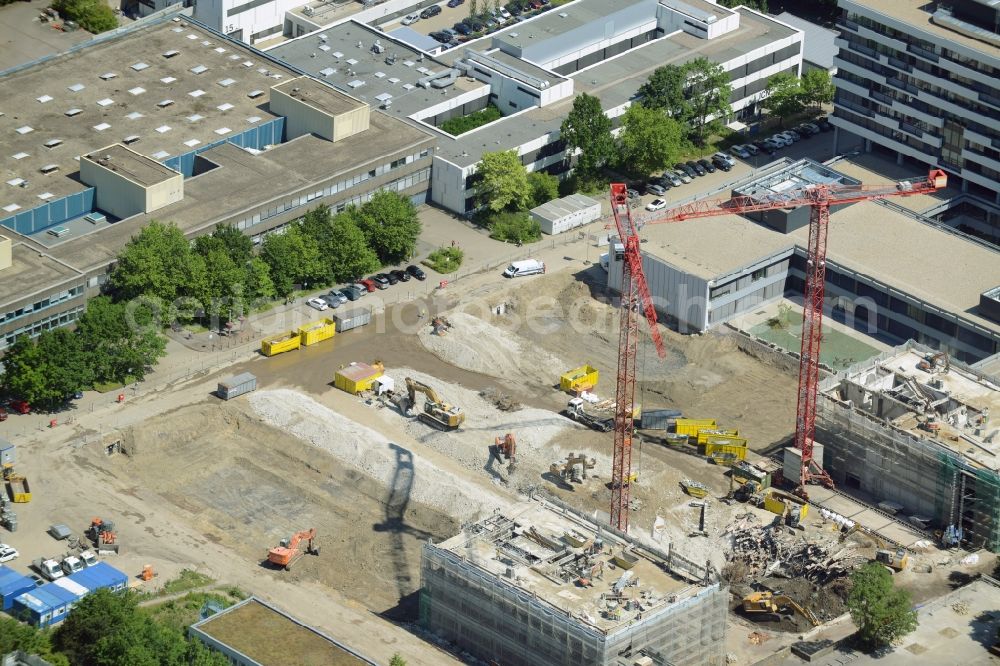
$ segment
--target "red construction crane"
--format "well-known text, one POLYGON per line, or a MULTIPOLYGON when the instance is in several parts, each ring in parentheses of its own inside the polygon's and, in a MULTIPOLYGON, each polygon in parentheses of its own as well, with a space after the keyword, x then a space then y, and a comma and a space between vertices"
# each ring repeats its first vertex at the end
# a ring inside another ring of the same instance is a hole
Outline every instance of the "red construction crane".
MULTIPOLYGON (((804 486, 813 480, 832 487, 832 479, 812 457, 814 438, 828 230, 830 207, 884 198, 925 194, 947 186, 947 175, 943 170, 930 170, 926 179, 907 180, 877 186, 816 184, 779 193, 755 194, 720 200, 700 200, 660 213, 643 224, 674 222, 695 218, 766 211, 807 205, 811 206, 797 404, 795 446, 803 453, 798 490, 804 494, 804 486)), ((640 298, 658 353, 663 356, 662 342, 655 326, 656 319, 642 267, 638 230, 629 213, 626 185, 611 184, 611 202, 619 237, 625 247, 623 271, 618 380, 616 399, 616 430, 612 489, 611 524, 624 531, 628 524, 628 485, 630 471, 637 323, 637 307, 640 298)))

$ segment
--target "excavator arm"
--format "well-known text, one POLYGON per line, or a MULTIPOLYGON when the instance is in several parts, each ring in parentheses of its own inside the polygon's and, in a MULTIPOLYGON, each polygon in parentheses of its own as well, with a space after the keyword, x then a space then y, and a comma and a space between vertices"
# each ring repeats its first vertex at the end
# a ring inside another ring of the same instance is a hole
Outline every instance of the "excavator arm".
POLYGON ((406 378, 405 381, 407 387, 409 400, 411 405, 415 404, 417 392, 423 393, 431 402, 437 403, 441 402, 435 391, 430 387, 423 383, 411 378, 406 378))
POLYGON ((779 608, 791 608, 807 619, 813 626, 818 626, 820 622, 813 612, 801 606, 789 597, 784 595, 780 595, 774 598, 774 605, 779 608))

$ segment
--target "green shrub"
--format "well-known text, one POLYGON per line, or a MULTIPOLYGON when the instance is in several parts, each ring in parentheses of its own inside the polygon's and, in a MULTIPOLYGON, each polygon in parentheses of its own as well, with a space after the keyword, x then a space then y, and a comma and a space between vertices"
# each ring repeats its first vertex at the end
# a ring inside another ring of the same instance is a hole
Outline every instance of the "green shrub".
POLYGON ((438 249, 431 253, 423 263, 427 266, 439 273, 445 274, 457 271, 461 264, 464 257, 464 253, 459 247, 447 247, 438 249))
POLYGON ((556 176, 542 172, 532 172, 527 175, 529 184, 531 188, 532 206, 535 207, 543 204, 559 196, 559 180, 556 176))
POLYGON ((489 104, 486 108, 468 115, 450 119, 441 124, 440 129, 452 135, 456 136, 465 133, 501 118, 502 114, 495 105, 489 104))
POLYGON ((501 241, 519 243, 529 243, 537 241, 541 238, 541 230, 538 222, 531 219, 527 212, 505 212, 494 215, 489 225, 491 237, 501 241))
POLYGON ((109 6, 100 0, 55 0, 52 6, 65 19, 72 20, 85 30, 95 34, 113 29, 118 27, 118 20, 113 11, 109 6))

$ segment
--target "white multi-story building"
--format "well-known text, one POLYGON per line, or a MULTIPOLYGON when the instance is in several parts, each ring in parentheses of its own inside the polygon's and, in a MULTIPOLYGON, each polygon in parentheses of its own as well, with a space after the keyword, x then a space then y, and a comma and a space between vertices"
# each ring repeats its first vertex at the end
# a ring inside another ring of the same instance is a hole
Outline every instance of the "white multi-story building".
POLYGON ((208 27, 248 44, 253 44, 283 32, 286 12, 302 5, 302 0, 129 0, 129 4, 123 5, 127 14, 139 16, 146 16, 172 5, 181 4, 192 9, 194 18, 208 27))
MULTIPOLYGON (((948 9, 919 0, 839 0, 840 9, 836 83, 835 113, 831 121, 837 128, 838 149, 845 150, 854 138, 842 131, 861 137, 866 150, 877 149, 893 153, 899 162, 910 161, 931 167, 942 168, 954 176, 949 182, 968 194, 985 200, 987 204, 1000 205, 1000 23, 1000 7, 995 0, 950 0, 948 9)), ((991 213, 995 225, 1000 224, 1000 214, 991 213)))

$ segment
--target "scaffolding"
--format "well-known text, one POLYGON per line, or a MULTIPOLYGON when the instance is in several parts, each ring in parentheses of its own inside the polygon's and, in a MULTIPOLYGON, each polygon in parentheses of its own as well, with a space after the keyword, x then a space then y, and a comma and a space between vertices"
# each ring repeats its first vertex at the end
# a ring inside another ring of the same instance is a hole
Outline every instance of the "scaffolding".
POLYGON ((681 666, 720 666, 726 662, 724 645, 728 592, 713 571, 680 557, 642 547, 610 530, 586 522, 574 511, 545 504, 545 510, 569 519, 578 529, 579 547, 564 547, 519 519, 496 515, 463 528, 462 534, 439 545, 428 543, 423 548, 421 566, 420 625, 476 656, 507 666, 628 666, 644 655, 659 663, 681 666), (625 614, 600 620, 571 602, 596 592, 580 585, 578 580, 558 580, 561 573, 583 560, 590 566, 610 551, 630 560, 621 564, 602 586, 618 580, 600 599, 618 599, 625 614), (670 590, 660 594, 637 593, 626 572, 637 572, 644 566, 643 573, 632 576, 637 585, 641 575, 645 589, 655 575, 673 579, 670 590), (518 535, 530 534, 540 543, 551 546, 552 555, 542 561, 534 558, 539 550, 518 548, 518 535), (520 573, 529 568, 555 584, 555 593, 544 584, 527 584, 520 573), (668 558, 686 571, 675 573, 667 563, 668 558), (596 551, 591 544, 595 536, 605 547, 596 551), (489 567, 498 561, 505 563, 506 570, 489 567))
MULTIPOLYGON (((817 439, 825 445, 825 467, 839 487, 864 492, 878 501, 888 500, 902 505, 917 524, 927 523, 941 534, 942 540, 948 545, 962 545, 971 550, 983 548, 995 553, 1000 552, 1000 475, 936 440, 916 436, 847 402, 840 401, 830 396, 846 378, 860 369, 878 367, 903 351, 934 352, 911 341, 903 346, 857 365, 822 382, 820 389, 827 397, 818 404, 817 439)), ((985 382, 996 381, 962 365, 961 370, 985 382)), ((877 397, 888 405, 893 399, 884 392, 877 397)))

